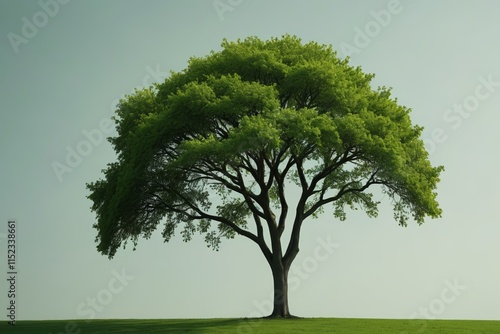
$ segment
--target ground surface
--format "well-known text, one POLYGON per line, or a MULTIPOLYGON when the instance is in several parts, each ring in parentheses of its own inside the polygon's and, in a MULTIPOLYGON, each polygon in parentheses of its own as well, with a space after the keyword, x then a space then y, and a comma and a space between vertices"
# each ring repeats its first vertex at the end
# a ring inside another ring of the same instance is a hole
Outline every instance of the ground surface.
POLYGON ((410 320, 356 319, 322 318, 303 318, 301 319, 251 319, 193 319, 149 320, 93 320, 88 322, 64 320, 60 321, 23 321, 17 322, 16 327, 9 326, 5 320, 0 325, 0 333, 45 334, 77 334, 118 333, 122 334, 147 333, 197 333, 210 334, 214 333, 233 334, 296 334, 301 333, 308 334, 325 333, 348 334, 411 334, 415 333, 436 334, 500 334, 500 321, 410 320))

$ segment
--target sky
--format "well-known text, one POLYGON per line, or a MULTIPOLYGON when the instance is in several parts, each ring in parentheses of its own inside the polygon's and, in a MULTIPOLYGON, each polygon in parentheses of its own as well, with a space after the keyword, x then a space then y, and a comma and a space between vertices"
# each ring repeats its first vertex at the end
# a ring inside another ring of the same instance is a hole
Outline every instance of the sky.
POLYGON ((218 253, 208 249, 200 236, 185 244, 179 236, 164 244, 159 231, 150 240, 140 240, 137 250, 121 249, 111 261, 96 251, 94 217, 85 184, 101 178, 101 170, 117 158, 105 138, 116 133, 110 121, 118 100, 136 89, 164 80, 171 70, 182 71, 191 56, 203 56, 220 49, 222 38, 234 40, 251 36, 267 39, 289 33, 304 40, 332 45, 342 59, 349 56, 351 64, 375 75, 373 86, 390 86, 399 103, 412 109, 412 121, 424 127, 423 136, 432 164, 446 166, 437 190, 443 216, 403 228, 394 221, 389 201, 383 198, 379 216, 373 220, 360 212, 349 212, 347 221, 336 221, 328 210, 316 220, 305 221, 299 253, 290 274, 290 311, 304 317, 464 319, 500 319, 500 256, 499 194, 500 85, 499 2, 492 0, 464 1, 399 0, 329 1, 201 0, 197 1, 65 0, 16 1, 0 0, 0 278, 0 319, 7 320, 7 221, 16 220, 16 320, 122 318, 195 318, 263 316, 271 312, 272 275, 257 246, 243 237, 224 241, 218 253))

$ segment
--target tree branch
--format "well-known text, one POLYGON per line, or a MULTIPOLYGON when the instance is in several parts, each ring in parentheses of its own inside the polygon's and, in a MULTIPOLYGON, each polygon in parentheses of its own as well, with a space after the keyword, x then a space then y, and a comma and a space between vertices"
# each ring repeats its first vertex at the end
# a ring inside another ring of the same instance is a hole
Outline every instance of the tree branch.
POLYGON ((338 191, 336 195, 325 199, 323 198, 324 192, 320 199, 306 212, 304 212, 304 220, 311 215, 322 206, 329 203, 333 202, 339 199, 343 196, 348 193, 355 192, 362 192, 372 185, 375 184, 384 184, 384 183, 375 179, 375 176, 378 171, 378 169, 372 173, 370 177, 361 188, 349 188, 350 185, 359 183, 359 181, 354 181, 347 183, 338 191))
POLYGON ((197 206, 179 192, 175 191, 175 193, 178 197, 182 199, 185 204, 186 205, 199 215, 199 218, 188 213, 184 211, 184 214, 189 215, 194 218, 203 219, 207 219, 219 222, 233 229, 237 233, 244 236, 258 244, 262 248, 261 242, 260 238, 249 231, 243 229, 228 219, 223 217, 209 214, 203 211, 197 206))

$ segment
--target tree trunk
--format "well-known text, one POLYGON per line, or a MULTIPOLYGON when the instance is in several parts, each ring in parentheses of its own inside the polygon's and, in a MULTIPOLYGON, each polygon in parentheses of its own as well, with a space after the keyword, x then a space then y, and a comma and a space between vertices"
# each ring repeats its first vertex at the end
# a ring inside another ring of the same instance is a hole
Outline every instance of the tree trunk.
POLYGON ((282 259, 277 259, 271 264, 271 268, 273 276, 274 290, 274 296, 273 311, 269 317, 272 318, 283 318, 294 317, 289 313, 288 298, 288 268, 284 266, 282 259))

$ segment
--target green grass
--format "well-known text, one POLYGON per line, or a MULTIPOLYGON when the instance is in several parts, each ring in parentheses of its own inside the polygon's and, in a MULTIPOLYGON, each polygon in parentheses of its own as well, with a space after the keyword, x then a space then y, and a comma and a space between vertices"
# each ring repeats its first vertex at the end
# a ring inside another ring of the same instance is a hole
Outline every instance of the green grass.
POLYGON ((45 334, 79 334, 118 333, 122 334, 145 333, 197 333, 210 334, 215 333, 230 334, 290 334, 307 333, 314 334, 318 333, 357 334, 411 334, 415 333, 436 334, 500 334, 500 321, 441 320, 401 320, 367 319, 317 318, 301 318, 297 319, 182 319, 160 320, 93 320, 88 322, 79 320, 37 321, 18 321, 15 327, 9 326, 5 320, 0 325, 0 333, 45 334))

